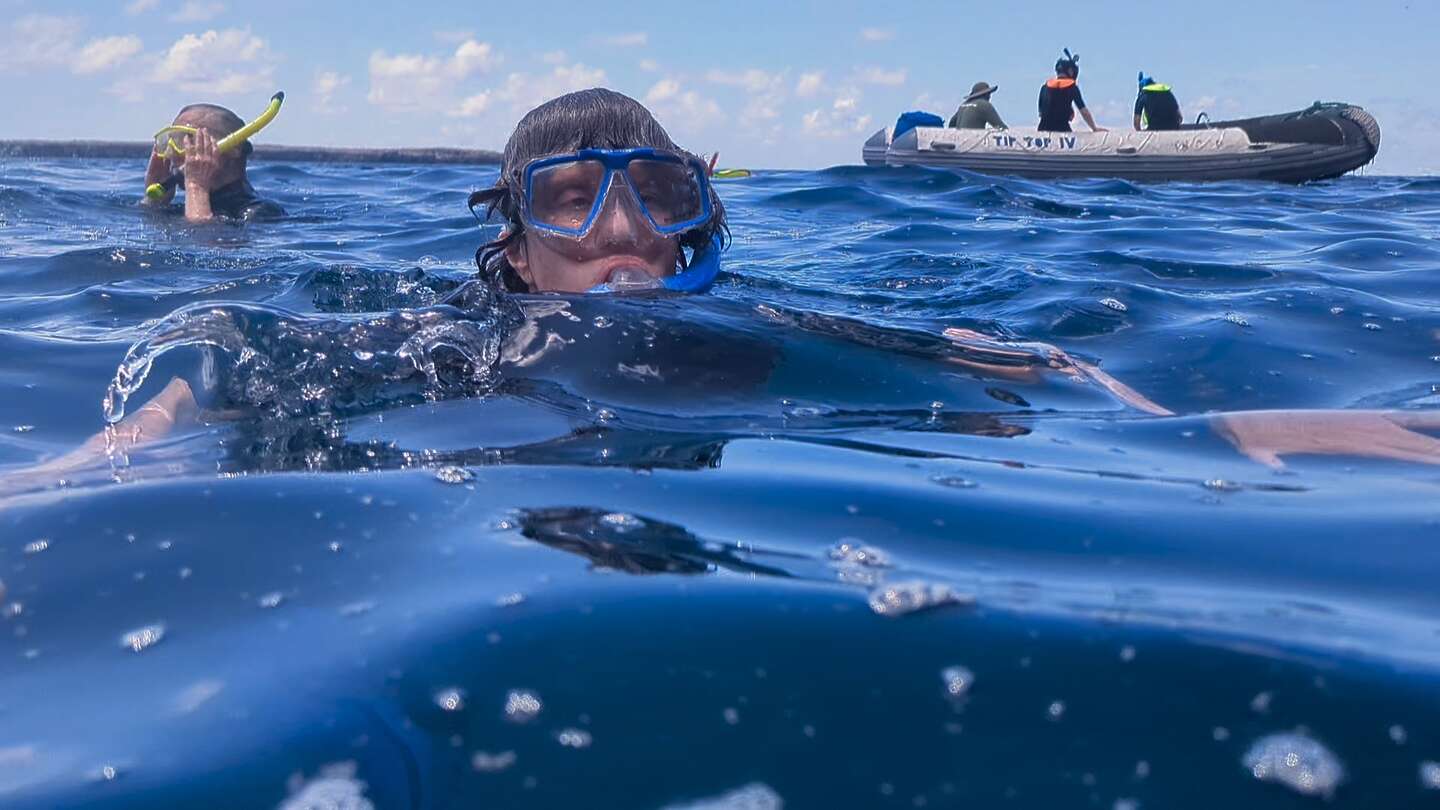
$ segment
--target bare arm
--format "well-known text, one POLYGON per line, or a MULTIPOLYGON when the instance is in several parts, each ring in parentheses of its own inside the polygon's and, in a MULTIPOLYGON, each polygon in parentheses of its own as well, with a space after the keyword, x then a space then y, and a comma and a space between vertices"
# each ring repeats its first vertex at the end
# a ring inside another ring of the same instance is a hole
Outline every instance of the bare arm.
POLYGON ((1142 131, 1142 119, 1140 115, 1136 114, 1133 120, 1133 126, 1134 130, 1138 131, 1142 131))
POLYGON ((1107 131, 1104 128, 1098 127, 1088 107, 1080 107, 1080 113, 1083 118, 1092 131, 1098 132, 1107 131))
POLYGON ((188 138, 185 165, 185 219, 191 222, 205 222, 213 219, 210 196, 219 168, 219 157, 215 147, 215 142, 207 130, 202 128, 193 138, 188 138))

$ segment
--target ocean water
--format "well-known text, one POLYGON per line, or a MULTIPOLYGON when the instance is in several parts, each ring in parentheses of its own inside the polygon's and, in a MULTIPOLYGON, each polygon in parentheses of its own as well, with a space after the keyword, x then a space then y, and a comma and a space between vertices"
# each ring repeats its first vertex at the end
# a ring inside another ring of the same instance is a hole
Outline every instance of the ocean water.
POLYGON ((281 224, 192 226, 136 208, 140 163, 2 161, 0 174, 0 805, 19 808, 216 806, 282 808, 663 807, 1413 807, 1440 801, 1440 477, 1427 437, 1281 415, 1276 422, 1381 455, 1285 455, 1281 468, 1251 460, 1215 429, 1219 412, 1382 408, 1433 436, 1440 386, 1440 179, 1358 176, 1317 184, 1137 185, 1116 181, 1046 183, 937 172, 846 167, 718 182, 733 236, 720 283, 706 297, 498 296, 470 284, 475 248, 498 228, 477 226, 462 202, 494 169, 260 165, 254 183, 293 213, 281 224), (199 420, 146 447, 105 449, 104 419, 132 413, 176 376, 214 392, 199 420), (1105 388, 1095 366, 1177 415, 1152 416, 1105 388))

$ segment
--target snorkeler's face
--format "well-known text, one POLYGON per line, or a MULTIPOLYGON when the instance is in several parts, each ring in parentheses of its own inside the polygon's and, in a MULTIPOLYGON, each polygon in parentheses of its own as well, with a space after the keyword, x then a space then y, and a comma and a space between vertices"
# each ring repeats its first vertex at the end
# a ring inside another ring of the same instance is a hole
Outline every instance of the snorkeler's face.
MULTIPOLYGON (((662 236, 647 222, 627 184, 616 174, 601 211, 588 233, 578 239, 540 233, 527 229, 521 242, 507 249, 507 259, 531 290, 537 292, 582 292, 642 272, 657 280, 675 273, 680 249, 677 237, 662 236)), ((588 199, 583 206, 589 210, 588 199)))

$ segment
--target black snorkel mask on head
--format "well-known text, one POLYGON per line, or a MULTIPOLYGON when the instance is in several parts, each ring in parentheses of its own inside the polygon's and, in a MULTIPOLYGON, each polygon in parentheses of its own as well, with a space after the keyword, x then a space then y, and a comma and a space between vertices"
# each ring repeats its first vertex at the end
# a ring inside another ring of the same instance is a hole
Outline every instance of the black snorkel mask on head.
POLYGON ((1066 47, 1063 51, 1064 56, 1055 63, 1055 71, 1057 75, 1066 75, 1072 79, 1078 79, 1079 69, 1079 55, 1071 53, 1066 47))

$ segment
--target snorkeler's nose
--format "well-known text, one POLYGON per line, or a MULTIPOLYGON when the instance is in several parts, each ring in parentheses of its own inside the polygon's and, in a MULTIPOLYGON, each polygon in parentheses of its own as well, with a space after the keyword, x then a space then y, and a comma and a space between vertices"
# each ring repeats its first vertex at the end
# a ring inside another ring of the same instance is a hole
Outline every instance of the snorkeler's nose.
POLYGON ((618 180, 610 189, 602 209, 594 225, 593 236, 598 240, 608 244, 633 244, 643 239, 647 228, 644 217, 628 186, 618 180))

